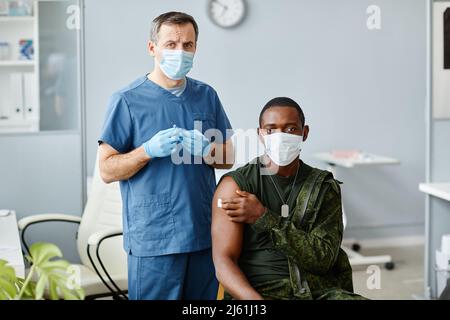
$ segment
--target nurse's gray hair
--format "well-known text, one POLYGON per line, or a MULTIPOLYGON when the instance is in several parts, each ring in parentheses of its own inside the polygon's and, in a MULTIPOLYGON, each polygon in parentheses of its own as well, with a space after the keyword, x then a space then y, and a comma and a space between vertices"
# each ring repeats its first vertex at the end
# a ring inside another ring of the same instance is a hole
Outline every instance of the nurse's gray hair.
POLYGON ((196 41, 198 40, 198 35, 199 33, 198 26, 195 20, 192 16, 185 13, 171 11, 173 12, 168 12, 160 15, 153 20, 151 29, 150 40, 156 43, 158 40, 158 34, 162 25, 165 24, 171 25, 175 24, 176 25, 189 24, 189 23, 193 25, 195 31, 196 41))

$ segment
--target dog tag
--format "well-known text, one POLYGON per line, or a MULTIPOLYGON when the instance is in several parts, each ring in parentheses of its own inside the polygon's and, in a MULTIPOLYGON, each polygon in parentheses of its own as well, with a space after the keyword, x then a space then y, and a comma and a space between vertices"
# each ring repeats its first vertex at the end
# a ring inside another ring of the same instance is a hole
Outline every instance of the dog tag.
POLYGON ((289 215, 289 206, 287 204, 283 204, 285 205, 282 205, 281 210, 281 216, 285 218, 287 218, 289 215))

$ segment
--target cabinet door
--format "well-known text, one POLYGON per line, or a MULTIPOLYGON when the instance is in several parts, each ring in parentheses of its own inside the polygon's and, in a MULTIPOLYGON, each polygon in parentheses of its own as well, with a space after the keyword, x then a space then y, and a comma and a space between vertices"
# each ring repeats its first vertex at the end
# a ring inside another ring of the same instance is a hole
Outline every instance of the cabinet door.
POLYGON ((449 7, 445 10, 444 15, 444 68, 446 69, 450 69, 450 7, 449 7))
POLYGON ((79 32, 80 10, 79 1, 67 0, 63 1, 38 1, 39 59, 40 109, 40 131, 71 131, 79 129, 80 99, 78 81, 79 83, 79 32))
POLYGON ((450 119, 450 35, 450 1, 444 1, 440 2, 435 2, 433 11, 433 117, 436 119, 450 119))

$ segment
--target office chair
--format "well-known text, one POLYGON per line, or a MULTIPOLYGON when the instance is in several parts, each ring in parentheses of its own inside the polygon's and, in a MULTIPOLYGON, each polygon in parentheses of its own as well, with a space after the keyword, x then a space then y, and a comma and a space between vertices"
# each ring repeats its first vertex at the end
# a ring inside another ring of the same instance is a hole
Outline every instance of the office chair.
POLYGON ((95 299, 103 297, 111 297, 115 299, 127 299, 127 255, 123 248, 122 219, 122 205, 119 182, 108 184, 104 183, 100 176, 97 154, 92 185, 82 217, 58 213, 51 213, 29 216, 19 220, 18 225, 22 233, 22 243, 29 254, 29 249, 25 239, 26 230, 31 226, 40 223, 59 221, 79 224, 76 241, 81 264, 73 264, 80 269, 80 285, 84 289, 87 299, 95 299))

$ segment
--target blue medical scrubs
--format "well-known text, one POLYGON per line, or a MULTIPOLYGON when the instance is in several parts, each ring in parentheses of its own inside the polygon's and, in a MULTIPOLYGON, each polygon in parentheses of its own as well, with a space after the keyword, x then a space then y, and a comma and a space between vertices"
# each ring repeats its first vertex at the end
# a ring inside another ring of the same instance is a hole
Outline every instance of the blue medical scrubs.
MULTIPOLYGON (((130 299, 188 299, 192 296, 196 299, 215 299, 217 292, 217 281, 214 276, 214 269, 211 256, 211 205, 216 183, 214 169, 183 150, 180 144, 175 162, 171 156, 153 159, 133 177, 120 183, 123 205, 124 247, 128 254, 129 286, 130 299)), ((127 153, 139 147, 160 131, 175 126, 189 130, 199 129, 205 134, 215 128, 219 133, 210 139, 216 142, 229 139, 232 135, 231 126, 215 90, 208 85, 190 78, 186 78, 186 89, 179 97, 161 87, 144 76, 138 79, 124 89, 117 92, 111 98, 99 142, 105 142, 121 153, 127 153)))

